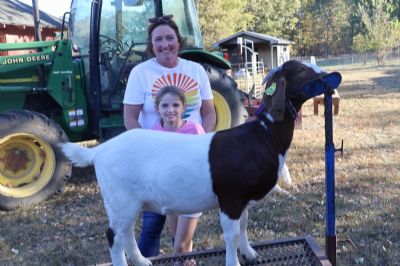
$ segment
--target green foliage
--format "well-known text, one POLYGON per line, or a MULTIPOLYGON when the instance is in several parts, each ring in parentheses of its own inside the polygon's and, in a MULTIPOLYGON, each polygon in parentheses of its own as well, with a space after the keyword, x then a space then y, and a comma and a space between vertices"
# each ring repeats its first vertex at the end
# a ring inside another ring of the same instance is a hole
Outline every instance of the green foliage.
POLYGON ((206 47, 241 30, 248 30, 297 42, 292 49, 300 56, 309 55, 324 56, 345 53, 360 49, 361 37, 355 37, 361 34, 369 50, 379 51, 379 55, 389 51, 391 47, 399 43, 400 0, 217 0, 196 0, 200 20, 206 47), (382 44, 388 44, 386 48, 382 48, 382 44), (360 6, 365 10, 360 12, 360 6))
POLYGON ((353 50, 357 51, 356 52, 364 54, 364 66, 366 63, 366 54, 369 48, 368 40, 367 39, 364 35, 360 34, 357 34, 353 39, 353 50))
POLYGON ((251 19, 248 23, 248 29, 252 31, 259 32, 265 34, 282 38, 290 39, 294 36, 298 22, 298 18, 297 14, 301 6, 301 0, 284 1, 278 0, 247 0, 246 5, 245 12, 252 14, 251 19))
POLYGON ((398 20, 391 20, 389 11, 387 13, 388 7, 384 2, 376 0, 371 3, 362 5, 361 3, 359 6, 359 13, 366 30, 366 32, 364 35, 367 47, 376 54, 378 64, 383 63, 385 57, 395 46, 399 45, 400 36, 399 31, 399 26, 398 20))
POLYGON ((202 30, 205 47, 210 47, 215 42, 246 28, 246 21, 251 19, 249 15, 243 13, 245 2, 241 0, 220 0, 216 1, 210 0, 198 0, 197 3, 200 25, 202 30))
POLYGON ((299 33, 297 42, 299 51, 305 54, 327 55, 340 53, 343 41, 348 37, 349 33, 348 29, 349 13, 347 5, 344 0, 318 1, 309 0, 302 8, 301 12, 299 15, 299 33))
POLYGON ((368 42, 367 38, 363 35, 361 34, 357 34, 353 39, 353 48, 356 52, 363 53, 367 52, 369 48, 368 42))

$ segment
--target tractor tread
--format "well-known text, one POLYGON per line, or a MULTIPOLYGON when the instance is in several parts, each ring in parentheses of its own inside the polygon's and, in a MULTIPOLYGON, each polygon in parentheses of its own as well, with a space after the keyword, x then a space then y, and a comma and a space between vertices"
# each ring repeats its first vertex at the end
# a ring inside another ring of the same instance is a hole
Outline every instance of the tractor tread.
POLYGON ((58 144, 62 142, 67 142, 69 141, 68 137, 57 123, 40 113, 27 110, 11 110, 6 112, 0 113, 0 139, 10 134, 21 133, 30 133, 46 142, 51 146, 56 157, 55 162, 55 169, 53 177, 43 189, 34 194, 19 198, 11 197, 0 193, 0 209, 9 210, 13 209, 19 206, 30 205, 44 200, 54 194, 56 194, 62 191, 66 182, 71 178, 71 166, 63 154, 58 144))

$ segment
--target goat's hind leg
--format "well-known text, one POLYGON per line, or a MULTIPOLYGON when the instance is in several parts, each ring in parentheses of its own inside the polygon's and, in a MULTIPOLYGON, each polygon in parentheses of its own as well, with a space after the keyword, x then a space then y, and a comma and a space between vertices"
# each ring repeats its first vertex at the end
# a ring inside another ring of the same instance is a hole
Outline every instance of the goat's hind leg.
POLYGON ((140 265, 148 266, 152 265, 151 261, 143 256, 140 251, 137 244, 134 233, 134 223, 135 219, 132 220, 134 221, 130 225, 127 231, 125 242, 125 251, 127 255, 128 261, 132 261, 134 266, 135 265, 140 265))
POLYGON ((136 266, 151 266, 152 264, 150 260, 142 256, 142 255, 137 245, 134 234, 134 225, 135 219, 137 214, 133 212, 129 217, 125 215, 121 218, 110 218, 110 227, 107 232, 107 236, 110 242, 110 238, 109 235, 113 234, 113 238, 114 242, 113 245, 110 244, 110 251, 113 265, 127 265, 124 252, 125 250, 128 260, 136 266))
POLYGON ((240 218, 240 224, 239 245, 239 250, 241 254, 245 257, 247 261, 252 262, 256 261, 257 254, 255 250, 251 247, 248 240, 247 231, 248 212, 247 208, 245 208, 242 213, 241 217, 240 218))
POLYGON ((110 255, 111 257, 112 264, 118 266, 124 266, 128 265, 125 257, 123 245, 121 241, 116 237, 115 230, 113 230, 111 226, 110 226, 106 232, 107 239, 108 239, 110 255))

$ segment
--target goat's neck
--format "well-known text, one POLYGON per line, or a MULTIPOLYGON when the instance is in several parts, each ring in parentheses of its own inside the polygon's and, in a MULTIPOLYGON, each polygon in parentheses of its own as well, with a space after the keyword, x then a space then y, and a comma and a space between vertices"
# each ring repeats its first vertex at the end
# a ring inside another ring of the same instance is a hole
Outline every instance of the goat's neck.
POLYGON ((285 113, 291 114, 289 115, 295 120, 297 119, 298 115, 298 111, 290 99, 286 98, 285 101, 285 113))
MULTIPOLYGON (((294 116, 292 111, 285 111, 285 113, 283 121, 272 121, 270 114, 264 111, 258 115, 258 121, 259 125, 262 130, 262 134, 266 140, 274 139, 274 145, 279 146, 279 150, 286 151, 289 147, 293 138, 294 126, 296 117, 294 116)), ((293 113, 297 116, 297 112, 293 113)))

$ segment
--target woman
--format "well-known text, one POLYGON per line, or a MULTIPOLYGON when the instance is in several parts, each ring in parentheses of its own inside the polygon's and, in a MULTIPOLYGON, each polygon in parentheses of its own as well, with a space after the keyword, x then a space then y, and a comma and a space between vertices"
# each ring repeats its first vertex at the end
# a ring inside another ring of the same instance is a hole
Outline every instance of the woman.
MULTIPOLYGON (((172 15, 168 16, 160 17, 149 20, 147 52, 152 58, 136 66, 131 72, 129 76, 124 99, 124 124, 127 129, 140 128, 152 128, 155 123, 159 121, 159 116, 155 109, 154 98, 161 88, 167 86, 176 86, 185 91, 185 96, 187 100, 186 110, 184 114, 184 119, 199 122, 207 133, 215 129, 216 119, 210 83, 207 74, 201 65, 178 57, 178 52, 183 46, 183 39, 176 24, 172 19, 172 15)), ((159 254, 160 238, 161 232, 165 222, 165 216, 150 212, 143 212, 142 230, 139 241, 139 247, 144 257, 155 256, 159 254)))

